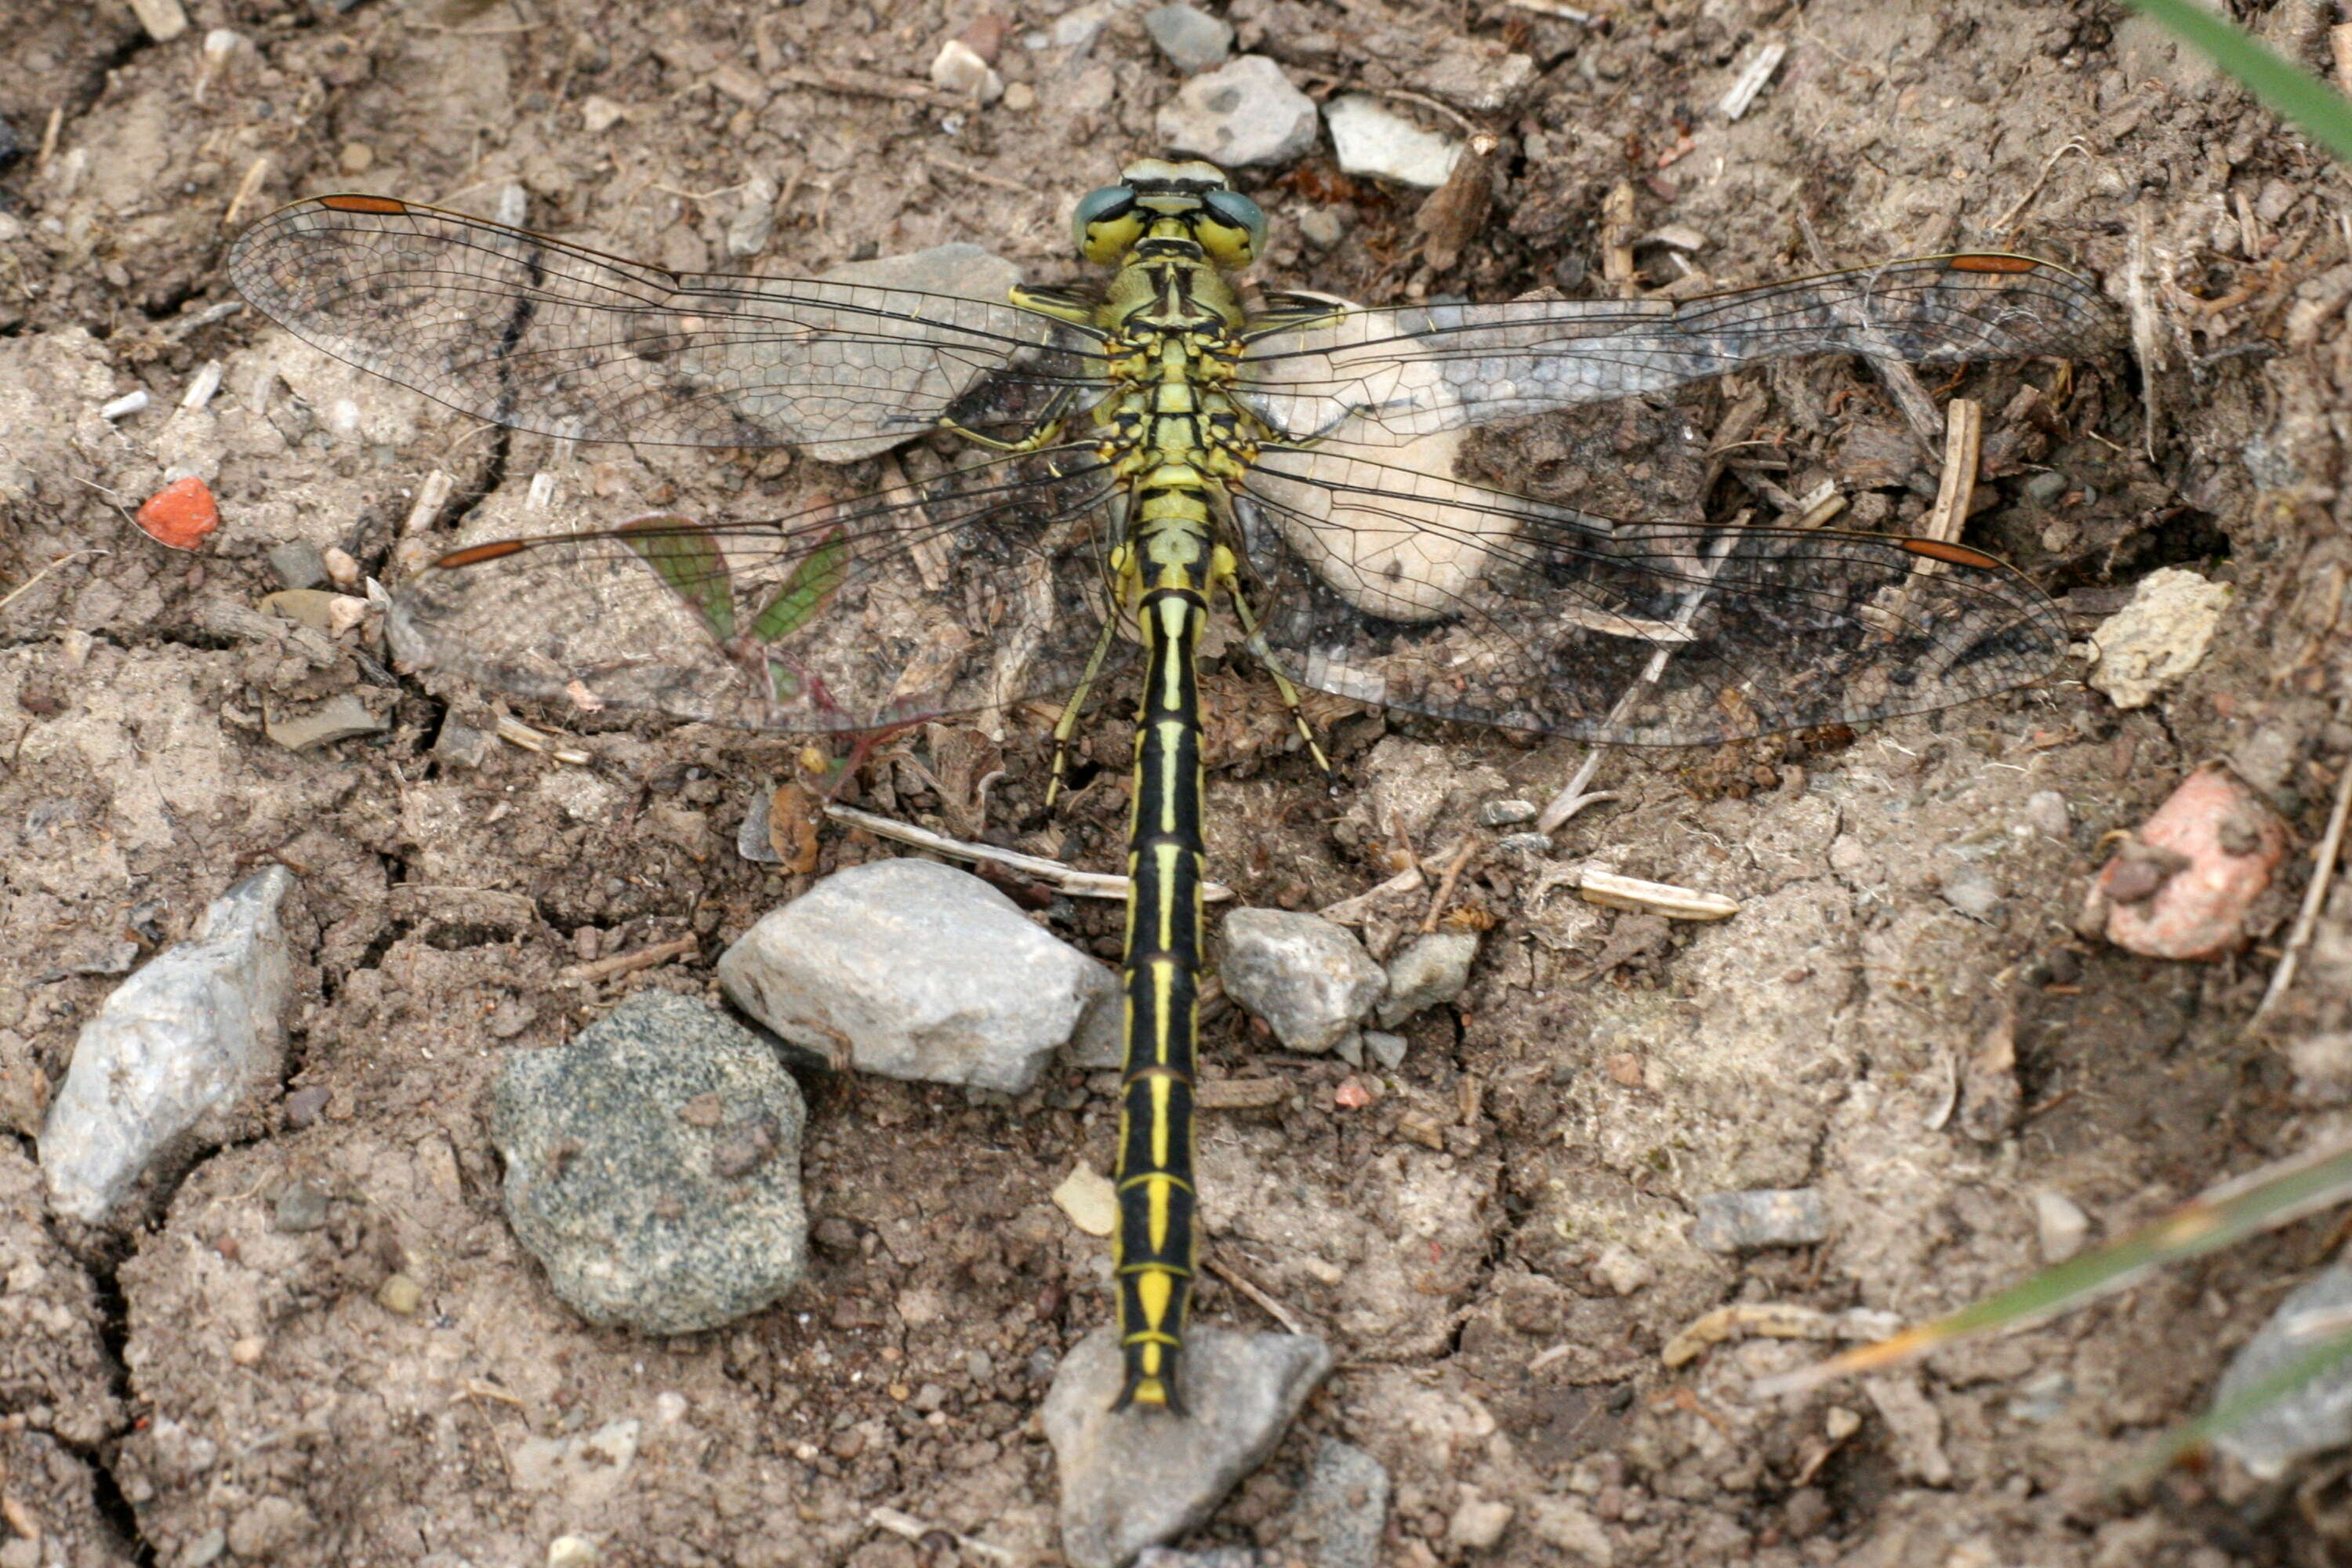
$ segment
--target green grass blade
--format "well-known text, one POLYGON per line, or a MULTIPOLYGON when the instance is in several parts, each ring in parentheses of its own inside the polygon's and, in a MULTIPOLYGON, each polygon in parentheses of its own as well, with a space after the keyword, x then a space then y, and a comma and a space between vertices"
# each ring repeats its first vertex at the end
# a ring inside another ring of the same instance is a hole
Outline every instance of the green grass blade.
POLYGON ((2126 1488, 2147 1484, 2184 1456, 2259 1415, 2323 1374, 2352 1359, 2352 1327, 2345 1327, 2316 1340, 2304 1353, 2190 1421, 2179 1425, 2150 1443, 2114 1474, 2114 1485, 2126 1488))
POLYGON ((2352 1141, 2332 1143, 2219 1185, 2153 1223, 1945 1317, 1810 1367, 1758 1382, 1755 1392, 1764 1395, 1805 1392, 1834 1379, 1905 1362, 1961 1338, 2015 1327, 2069 1310, 2124 1289, 2159 1266, 2211 1251, 2352 1197, 2352 1141))
POLYGON ((2352 166, 2352 101, 2273 52, 2266 46, 2193 0, 2127 0, 2129 4, 2179 36, 2245 86, 2259 100, 2327 149, 2340 162, 2352 166))

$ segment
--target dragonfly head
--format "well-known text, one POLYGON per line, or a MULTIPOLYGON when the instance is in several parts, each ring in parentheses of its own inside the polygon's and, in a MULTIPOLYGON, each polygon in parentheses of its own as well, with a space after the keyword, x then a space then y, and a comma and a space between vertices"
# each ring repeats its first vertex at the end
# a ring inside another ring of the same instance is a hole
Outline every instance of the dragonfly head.
POLYGON ((1222 171, 1202 161, 1174 163, 1153 159, 1129 163, 1122 172, 1119 184, 1093 191, 1079 203, 1072 220, 1076 243, 1087 260, 1114 265, 1147 238, 1192 239, 1221 269, 1245 267, 1264 247, 1267 226, 1262 208, 1233 187, 1222 171))

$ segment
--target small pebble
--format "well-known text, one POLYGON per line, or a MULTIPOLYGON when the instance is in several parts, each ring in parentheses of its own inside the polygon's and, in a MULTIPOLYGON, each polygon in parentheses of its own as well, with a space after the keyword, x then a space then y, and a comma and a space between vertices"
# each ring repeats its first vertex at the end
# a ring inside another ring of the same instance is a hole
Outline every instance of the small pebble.
POLYGON ((324 1226, 329 1216, 330 1194, 321 1185, 306 1179, 298 1179, 288 1184, 279 1193, 273 1205, 273 1222, 276 1229, 283 1233, 297 1234, 317 1231, 324 1226))
POLYGON ((146 409, 150 405, 150 395, 144 388, 139 388, 117 397, 101 405, 99 416, 104 420, 114 422, 146 409))
POLYGON ((220 514, 210 489, 201 478, 188 477, 168 486, 145 500, 133 517, 139 527, 160 542, 175 549, 194 549, 220 525, 220 514))
POLYGON ((1296 88, 1275 61, 1264 56, 1243 56, 1213 71, 1191 78, 1157 113, 1159 138, 1171 153, 1200 155, 1229 167, 1288 163, 1314 147, 1319 121, 1314 101, 1296 88))
POLYGON ((1472 1493, 1465 1497, 1447 1523, 1447 1541, 1456 1551, 1481 1552, 1491 1551, 1500 1542, 1515 1514, 1510 1504, 1482 1499, 1472 1493))
POLYGON ((373 148, 365 142, 354 142, 345 144, 341 150, 338 160, 341 172, 347 175, 357 176, 365 174, 374 164, 375 155, 373 148))
POLYGON ((1095 1237, 1109 1237, 1117 1227, 1119 1203, 1112 1181, 1080 1161, 1050 1195, 1080 1231, 1095 1237))
POLYGON ((2099 626, 2092 639, 2099 653, 2087 681, 2121 709, 2144 707, 2184 679, 2202 659, 2233 594, 2229 584, 2210 582, 2180 568, 2158 568, 2139 582, 2128 605, 2099 626))
POLYGON ((267 1349, 267 1342, 259 1336, 242 1336, 232 1344, 230 1353, 232 1362, 242 1366, 257 1365, 263 1358, 267 1349))
POLYGON ((1318 206, 1308 208, 1298 216, 1296 226, 1303 240, 1313 249, 1327 251, 1337 247, 1345 238, 1347 226, 1339 208, 1318 206))
POLYGON ((2032 475, 2025 480, 2021 489, 2022 498, 2032 504, 2046 507, 2055 502, 2066 490, 2071 481, 2064 473, 2055 470, 2042 470, 2032 475))
POLYGON ((583 1536, 567 1534, 554 1538, 550 1543, 547 1553, 547 1568, 596 1568, 601 1561, 601 1553, 593 1542, 583 1536))
POLYGON ((2118 947, 2146 956, 2179 960, 2212 959, 2235 950, 2246 941, 2248 918, 2284 855, 2290 838, 2285 826, 2267 803, 2223 764, 2207 764, 2189 774, 2106 865, 2093 884, 2091 924, 2118 947))
POLYGON ((1025 112, 1034 108, 1037 100, 1034 88, 1026 82, 1014 82, 1006 87, 1002 103, 1006 110, 1015 112, 1025 112))
POLYGON ((591 96, 581 102, 583 127, 591 135, 600 135, 628 116, 629 110, 620 104, 602 96, 591 96))
POLYGON ((1171 4, 1146 13, 1143 23, 1153 41, 1174 67, 1189 75, 1213 69, 1228 58, 1235 34, 1230 24, 1186 4, 1171 4))
POLYGON ((1817 1189, 1759 1190, 1706 1194, 1696 1201, 1697 1214, 1688 1237, 1693 1245, 1704 1250, 1724 1254, 1767 1247, 1811 1245, 1828 1238, 1828 1213, 1817 1189))
POLYGON ((2041 1257, 2045 1264, 2054 1265, 2069 1259, 2081 1250, 2089 1231, 2090 1221, 2084 1212, 2066 1195, 2051 1188, 2035 1191, 2032 1200, 2041 1257))
POLYGON ((999 74, 963 39, 952 37, 943 42, 929 68, 929 79, 936 88, 984 105, 992 103, 1003 96, 1004 85, 999 74))
POLYGON ((1421 934, 1391 960, 1386 969, 1386 986, 1377 1015, 1381 1024, 1392 1026, 1428 1008, 1454 1001, 1465 987, 1479 948, 1479 938, 1475 931, 1440 931, 1421 934))
POLYGON ((358 562, 352 555, 339 547, 330 546, 320 551, 320 558, 331 582, 338 588, 347 593, 354 592, 362 585, 362 573, 358 562))
POLYGON ((1312 913, 1244 908, 1227 916, 1222 933, 1225 954, 1220 972, 1226 994, 1265 1022, 1286 1048, 1305 1052, 1328 1052, 1352 1033, 1386 991, 1387 976, 1351 932, 1312 913))
POLYGON ((1324 113, 1341 169, 1347 174, 1366 175, 1429 189, 1443 186, 1464 152, 1460 142, 1438 133, 1425 131, 1384 106, 1376 97, 1361 93, 1341 96, 1326 106, 1324 113))
POLYGON ((1407 1053, 1409 1042, 1404 1036, 1380 1030, 1365 1030, 1361 1034, 1362 1044, 1372 1058, 1384 1068, 1393 1070, 1401 1066, 1407 1053))
POLYGON ((1555 847, 1550 836, 1541 833, 1527 832, 1506 835, 1497 840, 1496 848, 1503 853, 1538 857, 1549 857, 1555 847))
POLYGON ((423 1302, 423 1290, 417 1281, 404 1273, 394 1272, 385 1279, 376 1291, 376 1300, 389 1311, 401 1316, 414 1316, 423 1302))
POLYGON ((297 1130, 304 1129, 315 1123, 325 1110, 331 1098, 331 1090, 325 1087, 313 1085, 298 1089, 287 1096, 284 1108, 289 1125, 297 1130))
POLYGON ((1618 1244, 1611 1244, 1603 1247, 1588 1267, 1591 1273, 1621 1297, 1633 1295, 1655 1280, 1655 1269, 1647 1261, 1629 1248, 1618 1244))
POLYGON ((1941 879, 1940 890, 1945 900, 1951 907, 1972 919, 1991 920, 2001 907, 2000 891, 1990 876, 1981 867, 1964 865, 1945 874, 1941 879))
POLYGON ((306 542, 293 541, 270 548, 265 558, 287 590, 310 590, 328 581, 327 567, 321 551, 306 542))
POLYGON ((1533 820, 1539 809, 1534 802, 1518 799, 1497 799, 1486 802, 1478 808, 1477 818, 1482 826, 1492 827, 1513 826, 1533 820))
POLYGON ((2024 805, 2024 821, 2033 831, 2063 843, 2069 837, 2072 826, 2070 810, 2064 795, 2054 790, 2041 790, 2029 795, 2024 805))

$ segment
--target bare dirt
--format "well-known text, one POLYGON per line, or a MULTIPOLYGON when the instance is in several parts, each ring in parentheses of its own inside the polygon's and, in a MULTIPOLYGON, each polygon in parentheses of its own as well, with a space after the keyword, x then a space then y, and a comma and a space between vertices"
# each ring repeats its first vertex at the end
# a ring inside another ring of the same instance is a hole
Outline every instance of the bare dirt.
MULTIPOLYGON (((1105 1077, 1069 1071, 1019 1101, 807 1073, 814 1268, 784 1305, 723 1331, 662 1341, 586 1328, 559 1305, 503 1224, 487 1120, 497 1053, 560 1040, 636 984, 702 990, 721 945, 805 883, 734 855, 745 805, 793 763, 776 738, 542 712, 593 754, 587 769, 503 746, 465 769, 432 751, 446 704, 381 665, 369 630, 330 640, 258 614, 274 545, 338 546, 385 581, 414 489, 436 467, 458 479, 446 520, 520 504, 542 469, 569 515, 601 520, 661 504, 722 517, 871 476, 704 453, 557 450, 498 435, 320 358, 249 313, 216 317, 234 228, 294 195, 358 187, 483 210, 519 184, 533 226, 679 268, 711 265, 753 175, 795 193, 757 266, 793 272, 970 237, 1056 281, 1073 200, 1142 153, 1177 79, 1125 11, 1082 53, 1023 46, 1053 13, 1022 5, 1000 68, 1028 97, 977 110, 787 79, 916 80, 966 14, 929 1, 667 7, 196 0, 185 36, 153 44, 120 5, 21 0, 0 32, 0 114, 30 149, 0 173, 0 1564, 536 1563, 568 1532, 623 1563, 912 1565, 919 1549, 869 1522, 877 1505, 1053 1562, 1054 1467, 1034 1412, 1058 1356, 1110 1312, 1102 1251, 1046 1199, 1076 1160, 1107 1167, 1115 1108, 1105 1077), (104 1234, 49 1215, 32 1161, 45 1105, 128 940, 151 952, 255 862, 295 867, 300 997, 286 1091, 253 1138, 170 1173, 104 1234), (209 479, 226 521, 205 551, 175 554, 133 530, 125 510, 183 471, 209 479), (388 730, 298 755, 264 738, 264 717, 348 691, 388 730), (685 934, 698 959, 582 989, 559 970, 685 934), (274 1205, 298 1181, 331 1193, 323 1228, 284 1231, 274 1205), (392 1271, 425 1288, 413 1315, 378 1302, 392 1271), (180 395, 215 359, 224 391, 194 413, 180 395), (151 409, 110 426, 98 406, 142 386, 151 409)), ((1660 1347, 1705 1311, 1739 1300, 1929 1314, 2020 1277, 2037 1261, 2033 1193, 2062 1191, 2106 1235, 2309 1135, 2279 1044, 2352 1022, 2352 910, 2336 903, 2271 1037, 2243 1036, 2273 950, 2195 966, 2125 956, 2074 929, 2103 834, 2135 824, 2198 762, 2226 757, 2313 842, 2345 758, 2347 180, 2117 9, 2022 1, 1631 4, 1592 26, 1500 2, 1432 8, 1238 0, 1230 19, 1309 91, 1430 89, 1434 61, 1530 56, 1535 79, 1474 121, 1503 137, 1496 205, 1450 271, 1415 260, 1416 195, 1340 175, 1327 153, 1242 176, 1281 235, 1261 278, 1369 299, 1596 287, 1607 194, 1630 184, 1638 233, 1677 223, 1708 238, 1694 262, 1723 285, 1958 246, 2021 248, 2091 269, 2140 329, 2132 355, 1969 372, 1998 454, 1970 531, 2090 617, 2156 564, 2219 574, 2237 595, 2204 665, 2154 708, 2120 714, 2078 680, 1861 734, 1706 754, 1613 757, 1556 856, 1738 896, 1742 913, 1705 928, 1596 910, 1481 837, 1458 896, 1497 919, 1461 1003, 1415 1022, 1398 1073, 1285 1057, 1233 1009, 1213 1018, 1208 1073, 1285 1080, 1280 1104, 1206 1118, 1200 1164, 1214 1253, 1333 1343, 1341 1364, 1278 1452, 1201 1537, 1303 1552, 1287 1504, 1321 1436, 1371 1451, 1397 1484, 1382 1561, 2196 1568, 2341 1562, 2352 1544, 2340 1468, 2266 1489, 2218 1471, 2118 1497, 2102 1476, 2137 1438, 2196 1409, 2227 1354, 2332 1243, 2326 1220, 2160 1279, 2084 1317, 1788 1405, 1749 1404, 1744 1384, 1821 1349, 1754 1340, 1669 1371, 1660 1347), (1727 1259, 1685 1239, 1697 1196, 1766 1185, 1822 1189, 1830 1240, 1727 1259), (1790 49, 1754 110, 1727 125, 1710 107, 1764 38, 1790 49), (1341 209, 1349 237, 1327 255, 1296 237, 1310 206, 1341 209), (2030 430, 2001 417, 2028 381, 2056 414, 2030 430), (1945 890, 1972 869, 1999 897, 1965 914, 1945 890), (1978 1065, 2006 1029, 2014 1068, 1978 1065)), ((1550 795, 1580 749, 1323 705, 1344 787, 1330 797, 1259 679, 1236 664, 1211 677, 1213 870, 1250 902, 1318 909, 1388 878, 1392 837, 1448 856, 1486 798, 1550 795)), ((1479 460, 1541 491, 1656 477, 1648 503, 1727 516, 1750 494, 1677 491, 1676 427, 1710 442, 1742 390, 1759 392, 1790 493, 1837 479, 1866 526, 1916 523, 1935 485, 1879 382, 1842 362, 1512 434, 1479 460)), ((981 830, 1102 869, 1117 865, 1127 732, 1097 726, 1088 787, 1047 816, 1042 724, 1019 715, 981 830)), ((2330 8, 2284 0, 2246 19, 2315 66, 2330 8)), ((923 819, 971 811, 894 765, 867 801, 923 819)), ((1116 912, 1060 906, 1055 929, 1108 956, 1116 912)), ((1259 1307, 1212 1279, 1201 1312, 1267 1328, 1259 1307)), ((823 869, 882 852, 834 834, 823 869)), ((1379 910, 1369 934, 1391 941, 1419 909, 1379 910)))

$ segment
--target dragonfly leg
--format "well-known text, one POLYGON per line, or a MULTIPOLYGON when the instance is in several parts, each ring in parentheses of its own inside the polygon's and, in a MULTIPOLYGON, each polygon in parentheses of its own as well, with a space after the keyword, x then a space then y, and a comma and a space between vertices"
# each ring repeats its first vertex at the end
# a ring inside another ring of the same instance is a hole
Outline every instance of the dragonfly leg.
POLYGON ((937 420, 937 426, 983 447, 1003 453, 1015 455, 1030 453, 1058 442, 1062 437, 1066 420, 1057 415, 1042 423, 1019 441, 1007 441, 982 434, 943 416, 937 420))
POLYGON ((1277 689, 1314 761, 1328 780, 1334 779, 1334 770, 1303 712, 1299 692, 1284 673, 1267 658, 1258 634, 1258 625, 1236 576, 1229 577, 1224 584, 1251 648, 1276 682, 1277 689))
POLYGON ((1054 729, 1055 747, 1045 805, 1050 812, 1066 781, 1068 749, 1091 691, 1116 636, 1117 622, 1108 616, 1079 681, 1054 729))

